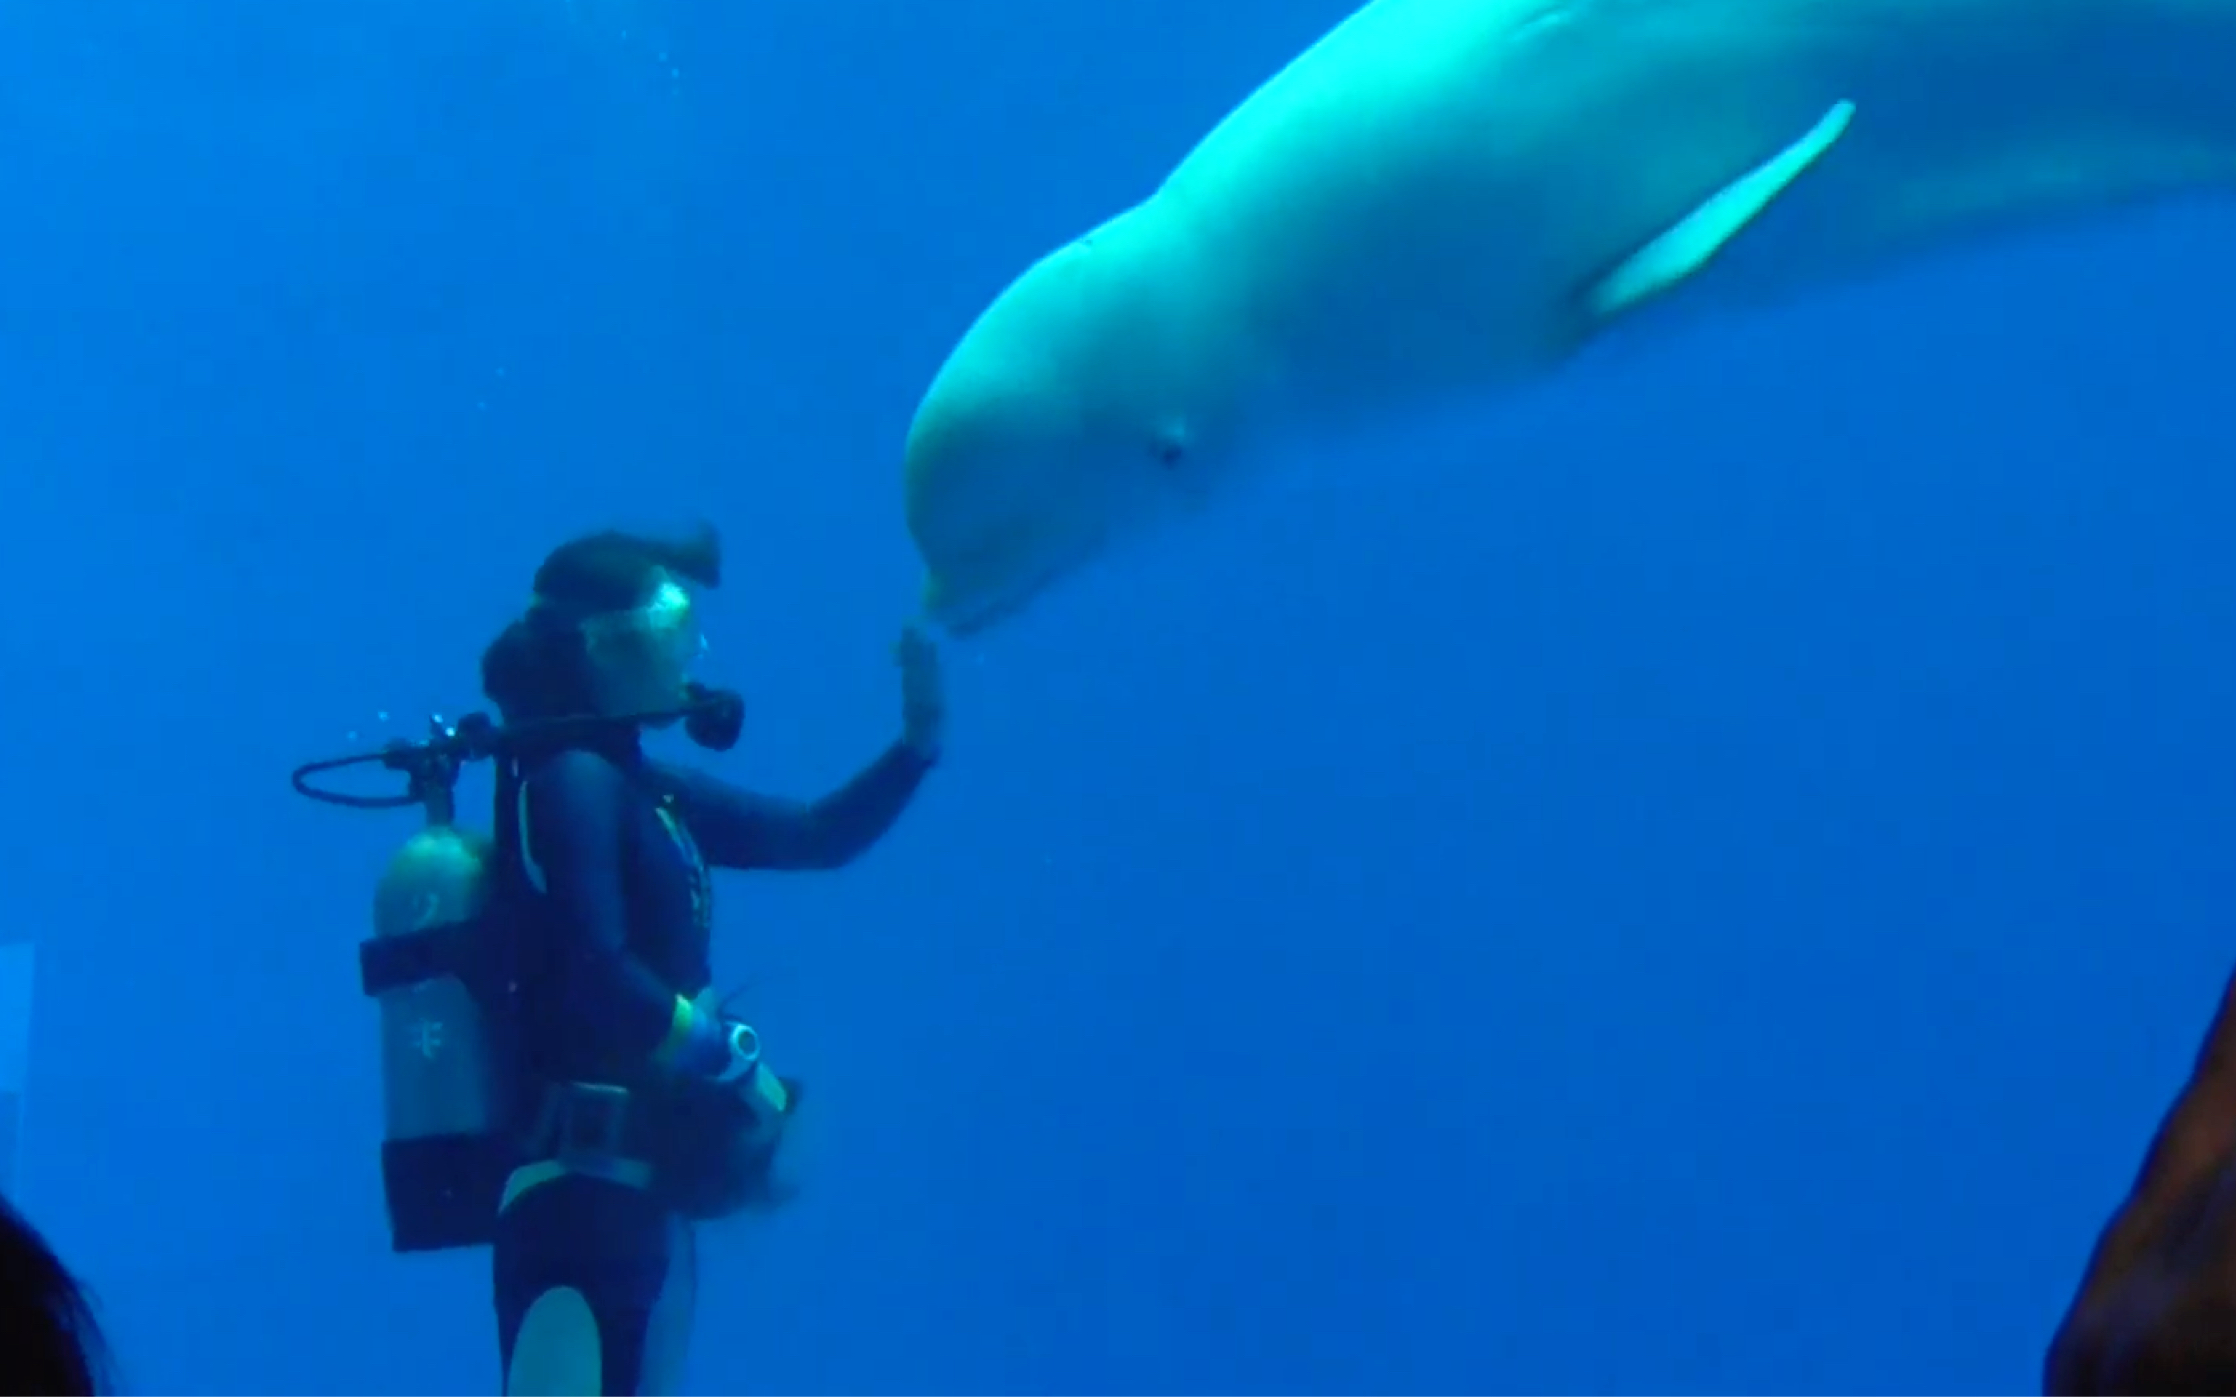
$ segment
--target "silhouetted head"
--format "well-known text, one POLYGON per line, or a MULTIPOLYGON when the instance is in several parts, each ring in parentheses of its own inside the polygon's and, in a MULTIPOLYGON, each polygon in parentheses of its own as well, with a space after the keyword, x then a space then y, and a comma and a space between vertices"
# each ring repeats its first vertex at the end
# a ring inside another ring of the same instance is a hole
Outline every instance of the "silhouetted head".
POLYGON ((612 530, 579 538, 555 548, 536 573, 531 604, 484 652, 483 690, 510 724, 556 718, 621 715, 678 708, 690 700, 686 686, 706 643, 688 583, 710 588, 720 585, 720 537, 707 525, 688 538, 671 542, 612 530))
POLYGON ((84 1289, 39 1234, 5 1198, 0 1198, 0 1393, 82 1397, 108 1390, 112 1374, 107 1346, 84 1289))
POLYGON ((968 330, 930 385, 910 427, 905 462, 906 519, 926 569, 925 614, 955 635, 982 630, 1163 513, 1196 502, 1222 470, 1239 364, 1233 324, 1192 271, 1186 248, 1138 208, 1043 259, 1005 290, 968 330))

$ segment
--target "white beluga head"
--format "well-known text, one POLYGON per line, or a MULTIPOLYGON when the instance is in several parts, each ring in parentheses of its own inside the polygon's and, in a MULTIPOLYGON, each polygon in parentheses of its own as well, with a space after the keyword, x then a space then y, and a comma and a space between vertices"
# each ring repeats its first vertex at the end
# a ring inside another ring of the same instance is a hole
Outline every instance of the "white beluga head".
POLYGON ((927 569, 925 611, 953 633, 985 630, 1097 556, 1223 491, 1241 471, 1324 456, 1340 440, 1374 440, 1435 410, 1471 410, 1562 368, 1584 348, 1654 308, 1661 327, 1777 302, 1972 238, 2236 182, 2236 0, 1673 0, 1371 0, 1230 112, 1143 202, 1028 269, 973 324, 929 388, 909 435, 905 487, 908 523, 927 569))
POLYGON ((1249 355, 1238 351, 1238 326, 1206 288, 1175 272, 1169 229, 1151 229, 1136 209, 1032 264, 981 314, 947 358, 918 407, 907 439, 904 486, 907 524, 926 569, 923 611, 951 634, 966 635, 1012 614, 1051 585, 1173 511, 1192 509, 1235 465, 1240 408, 1250 386, 1249 355))

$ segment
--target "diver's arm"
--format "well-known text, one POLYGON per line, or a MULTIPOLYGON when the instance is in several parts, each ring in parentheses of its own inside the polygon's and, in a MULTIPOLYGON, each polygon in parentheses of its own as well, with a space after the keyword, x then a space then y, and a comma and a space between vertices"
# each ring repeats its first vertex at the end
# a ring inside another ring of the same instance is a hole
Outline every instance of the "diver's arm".
POLYGON ((893 827, 936 760, 901 740, 837 790, 812 803, 770 797, 745 790, 705 773, 675 766, 661 769, 683 802, 685 817, 709 864, 722 868, 797 871, 835 869, 854 861, 893 827))
POLYGON ((633 797, 619 771, 592 753, 572 751, 560 754, 526 782, 523 832, 533 876, 539 879, 550 904, 559 995, 567 1018, 623 1058, 645 1057, 692 1075, 721 1075, 731 1059, 727 1028, 670 989, 628 949, 622 814, 633 797))

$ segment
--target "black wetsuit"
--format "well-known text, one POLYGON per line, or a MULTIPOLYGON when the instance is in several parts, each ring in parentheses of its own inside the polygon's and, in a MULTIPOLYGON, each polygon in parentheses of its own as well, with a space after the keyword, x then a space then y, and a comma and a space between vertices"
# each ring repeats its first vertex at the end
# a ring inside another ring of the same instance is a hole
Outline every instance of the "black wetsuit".
MULTIPOLYGON (((899 743, 839 790, 812 805, 763 797, 697 772, 644 759, 633 738, 600 749, 573 748, 523 763, 513 812, 501 791, 498 823, 526 854, 518 1006, 523 1081, 625 1084, 649 1080, 653 1055, 672 1034, 678 997, 695 1000, 711 982, 709 868, 795 870, 836 869, 862 854, 890 828, 910 800, 931 763, 899 743)), ((638 1393, 643 1382, 648 1326, 674 1261, 675 1207, 655 1190, 573 1173, 517 1190, 500 1215, 492 1252, 501 1362, 509 1379, 522 1322, 539 1295, 565 1287, 580 1293, 598 1324, 604 1394, 638 1393)))

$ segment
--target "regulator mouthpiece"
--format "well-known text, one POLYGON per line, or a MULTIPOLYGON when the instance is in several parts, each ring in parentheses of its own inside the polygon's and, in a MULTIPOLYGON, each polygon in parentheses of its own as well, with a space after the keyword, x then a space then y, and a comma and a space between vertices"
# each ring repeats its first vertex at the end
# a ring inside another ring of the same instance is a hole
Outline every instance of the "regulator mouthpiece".
POLYGON ((734 690, 717 689, 692 681, 685 686, 690 707, 684 719, 685 734, 698 746, 716 752, 725 752, 735 747, 741 738, 744 720, 744 698, 734 690))

